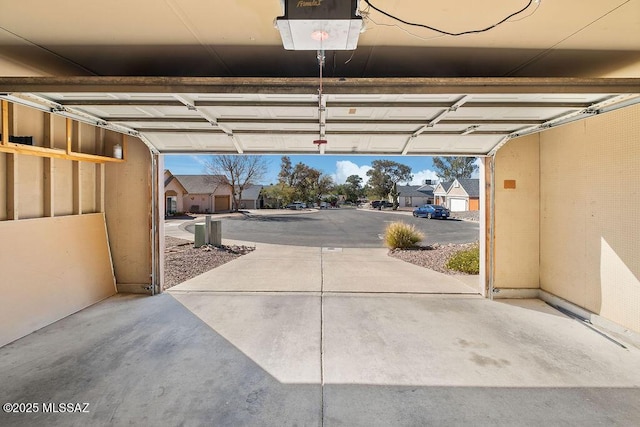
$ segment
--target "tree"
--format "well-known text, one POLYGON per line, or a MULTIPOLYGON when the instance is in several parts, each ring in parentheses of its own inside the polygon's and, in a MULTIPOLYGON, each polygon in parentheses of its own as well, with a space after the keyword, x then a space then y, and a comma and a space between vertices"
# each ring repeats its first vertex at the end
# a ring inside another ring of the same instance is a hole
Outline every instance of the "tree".
POLYGON ((280 171, 278 175, 278 179, 280 183, 290 186, 292 185, 291 178, 292 180, 293 170, 290 158, 287 156, 283 156, 281 159, 281 166, 280 171))
POLYGON ((282 156, 280 170, 278 177, 280 191, 278 192, 283 198, 285 204, 298 200, 309 203, 310 202, 319 203, 323 195, 329 194, 335 186, 330 176, 324 174, 319 170, 300 162, 293 167, 289 156, 282 156))
POLYGON ((260 156, 240 155, 221 155, 214 156, 205 163, 205 170, 210 176, 211 183, 212 182, 229 186, 233 197, 233 210, 237 211, 239 207, 239 202, 242 198, 242 192, 251 185, 255 184, 262 180, 268 169, 268 163, 266 159, 260 156))
POLYGON ((264 188, 262 192, 263 196, 269 201, 269 205, 266 207, 273 208, 280 208, 290 203, 296 199, 294 193, 295 189, 286 185, 276 184, 278 185, 272 185, 264 188))
POLYGON ((353 202, 357 202, 359 198, 363 195, 363 191, 362 184, 363 180, 360 176, 356 175, 350 175, 346 180, 345 184, 342 185, 345 196, 347 201, 353 202))
POLYGON ((302 163, 298 163, 292 170, 290 179, 291 185, 294 188, 297 199, 306 202, 319 202, 322 196, 330 192, 333 187, 333 182, 330 176, 325 175, 319 170, 302 163))
POLYGON ((433 157, 433 163, 438 177, 445 181, 453 181, 454 179, 467 178, 471 178, 472 174, 478 168, 475 164, 475 158, 471 157, 433 157))
POLYGON ((372 169, 366 172, 369 177, 368 184, 371 188, 372 193, 377 197, 383 198, 387 198, 392 189, 394 183, 403 182, 410 182, 413 178, 410 167, 390 160, 376 160, 372 162, 372 169))
POLYGON ((399 198, 400 192, 398 192, 397 188, 397 184, 395 181, 392 186, 392 188, 390 192, 390 196, 392 197, 393 203, 393 209, 394 211, 398 209, 399 203, 399 198))

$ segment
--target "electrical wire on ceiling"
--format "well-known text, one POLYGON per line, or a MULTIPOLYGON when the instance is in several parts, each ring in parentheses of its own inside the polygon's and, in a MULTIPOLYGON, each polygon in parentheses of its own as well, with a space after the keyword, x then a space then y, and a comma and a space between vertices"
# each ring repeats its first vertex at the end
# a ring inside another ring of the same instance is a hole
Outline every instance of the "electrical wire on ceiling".
POLYGON ((359 12, 362 17, 368 22, 370 22, 377 26, 394 27, 398 29, 415 38, 422 40, 431 40, 441 38, 447 36, 443 34, 434 36, 426 37, 421 36, 410 31, 397 24, 392 24, 380 23, 374 20, 370 15, 370 8, 367 8, 367 10, 363 10, 359 12))
MULTIPOLYGON (((377 7, 368 0, 364 0, 368 7, 394 20, 406 25, 424 28, 437 32, 443 35, 454 36, 459 36, 471 34, 476 34, 486 32, 508 21, 512 18, 525 12, 534 2, 537 4, 536 11, 539 6, 540 0, 528 0, 528 3, 520 9, 510 14, 496 23, 484 28, 464 31, 455 33, 440 29, 429 25, 407 21, 391 14, 377 7)), ((536 12, 534 11, 529 16, 536 12)))
POLYGON ((530 13, 529 14, 519 18, 520 19, 510 19, 508 22, 512 23, 521 21, 530 17, 536 13, 541 4, 541 0, 534 0, 535 6, 534 10, 530 13))

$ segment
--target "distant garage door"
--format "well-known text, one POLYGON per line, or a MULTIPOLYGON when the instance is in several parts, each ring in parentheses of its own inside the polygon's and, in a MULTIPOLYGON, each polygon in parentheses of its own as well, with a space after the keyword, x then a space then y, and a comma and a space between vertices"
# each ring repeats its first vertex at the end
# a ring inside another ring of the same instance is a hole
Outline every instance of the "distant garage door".
POLYGON ((450 199, 450 210, 453 211, 459 212, 460 211, 465 211, 467 210, 466 201, 465 199, 450 199))
POLYGON ((214 205, 215 212, 226 211, 230 210, 230 198, 227 196, 215 196, 215 207, 214 205))

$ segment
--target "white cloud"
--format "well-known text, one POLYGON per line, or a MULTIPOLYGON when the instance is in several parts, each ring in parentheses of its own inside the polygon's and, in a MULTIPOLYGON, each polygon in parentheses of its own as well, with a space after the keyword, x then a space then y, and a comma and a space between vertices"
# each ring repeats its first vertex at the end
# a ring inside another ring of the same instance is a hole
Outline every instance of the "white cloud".
MULTIPOLYGON (((338 184, 343 184, 350 175, 359 175, 363 180, 363 185, 367 183, 369 178, 366 174, 372 168, 368 165, 359 166, 351 161, 345 160, 345 161, 336 161, 336 171, 331 175, 334 181, 338 184)), ((426 179, 434 180, 438 180, 436 172, 428 169, 427 169, 413 173, 413 180, 408 184, 413 185, 422 185, 426 179)))
POLYGON ((427 169, 424 170, 416 172, 413 173, 413 180, 408 184, 413 185, 420 185, 424 184, 424 181, 428 179, 431 180, 438 180, 437 174, 434 171, 427 169))
POLYGON ((190 158, 195 162, 200 164, 201 165, 205 166, 207 163, 207 158, 201 157, 203 156, 191 155, 190 158))
POLYGON ((335 183, 340 184, 345 183, 347 178, 352 175, 356 175, 360 176, 363 180, 363 185, 367 183, 369 178, 366 174, 368 170, 373 169, 368 165, 359 166, 351 161, 346 160, 344 161, 336 161, 336 170, 332 177, 335 183))

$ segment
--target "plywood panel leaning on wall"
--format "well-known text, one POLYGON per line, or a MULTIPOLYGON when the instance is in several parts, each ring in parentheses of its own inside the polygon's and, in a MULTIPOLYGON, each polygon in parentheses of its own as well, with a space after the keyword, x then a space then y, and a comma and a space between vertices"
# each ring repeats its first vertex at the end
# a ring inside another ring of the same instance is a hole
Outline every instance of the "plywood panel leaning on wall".
MULTIPOLYGON (((152 280, 151 227, 151 156, 149 150, 143 142, 135 138, 127 138, 127 162, 106 164, 105 170, 105 210, 115 273, 119 292, 147 293, 152 280)), ((105 146, 112 146, 114 142, 122 142, 121 135, 107 136, 105 146)))
POLYGON ((0 346, 19 338, 115 294, 116 290, 103 213, 53 218, 43 218, 0 222, 0 233, 3 243, 0 247, 0 270, 2 274, 0 281, 0 346))

